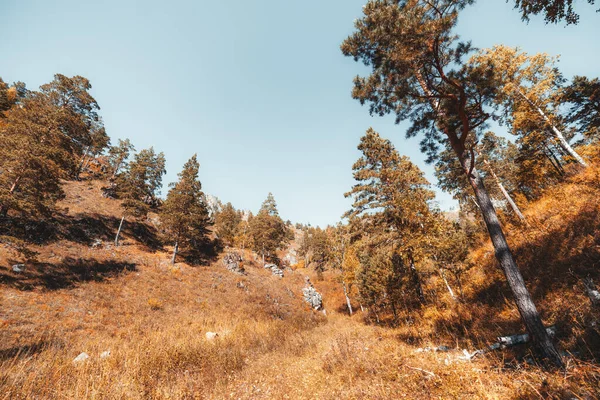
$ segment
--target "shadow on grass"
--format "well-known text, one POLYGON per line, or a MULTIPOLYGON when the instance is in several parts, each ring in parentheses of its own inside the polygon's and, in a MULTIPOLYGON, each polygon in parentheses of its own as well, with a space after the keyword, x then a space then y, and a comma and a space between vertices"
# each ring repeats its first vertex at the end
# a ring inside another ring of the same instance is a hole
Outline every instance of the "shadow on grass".
POLYGON ((223 249, 222 243, 217 239, 212 240, 206 239, 201 243, 197 244, 197 249, 181 251, 179 254, 188 264, 198 266, 207 266, 218 260, 219 256, 223 249))
POLYGON ((51 346, 56 346, 56 343, 52 342, 44 341, 41 341, 30 344, 16 346, 8 348, 0 349, 0 361, 4 361, 8 360, 25 358, 37 354, 41 352, 45 349, 51 346))
POLYGON ((103 281, 108 278, 113 277, 136 270, 135 264, 113 260, 101 261, 90 259, 78 259, 67 257, 60 264, 38 263, 28 263, 21 272, 16 273, 11 270, 4 267, 0 267, 0 283, 12 287, 22 290, 31 290, 37 287, 49 290, 54 290, 73 287, 80 282, 94 281, 99 282, 103 281))
MULTIPOLYGON (((90 245, 96 240, 113 241, 120 223, 120 218, 96 214, 88 214, 73 216, 57 215, 51 219, 43 220, 34 220, 16 217, 5 218, 0 220, 0 235, 10 236, 22 241, 39 245, 49 244, 61 240, 66 240, 81 244, 90 245)), ((158 232, 154 228, 143 222, 131 218, 124 221, 121 234, 123 238, 132 238, 146 246, 148 250, 153 251, 161 249, 162 245, 158 237, 158 232)))

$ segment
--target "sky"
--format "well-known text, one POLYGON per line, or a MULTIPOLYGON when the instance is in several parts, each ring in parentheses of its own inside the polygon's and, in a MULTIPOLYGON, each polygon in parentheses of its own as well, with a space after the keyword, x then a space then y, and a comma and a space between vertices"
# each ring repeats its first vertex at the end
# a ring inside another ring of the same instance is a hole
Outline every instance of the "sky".
MULTIPOLYGON (((138 150, 152 146, 167 157, 166 184, 175 180, 184 162, 197 152, 204 191, 239 208, 257 211, 269 192, 273 192, 283 219, 323 226, 336 223, 352 203, 342 195, 353 186, 351 166, 360 155, 356 147, 360 138, 370 126, 392 141, 400 153, 408 156, 424 170, 428 179, 435 184, 432 166, 426 165, 418 147, 419 138, 405 139, 406 124, 394 125, 394 117, 371 117, 366 106, 351 98, 352 78, 368 70, 340 53, 339 45, 353 30, 353 21, 360 17, 365 0, 309 0, 299 1, 267 0, 180 0, 162 1, 0 0, 0 76, 7 82, 24 81, 31 90, 53 79, 55 73, 86 76, 94 86, 91 91, 100 106, 106 129, 115 144, 119 138, 130 138, 138 150)), ((577 75, 597 77, 600 71, 600 14, 582 0, 575 3, 582 17, 578 26, 546 25, 541 17, 534 17, 529 24, 523 23, 517 10, 503 0, 480 0, 461 14, 457 33, 480 49, 502 43, 532 52, 561 55, 560 68, 567 78, 577 75)), ((443 210, 456 206, 450 196, 439 191, 437 199, 443 210)))

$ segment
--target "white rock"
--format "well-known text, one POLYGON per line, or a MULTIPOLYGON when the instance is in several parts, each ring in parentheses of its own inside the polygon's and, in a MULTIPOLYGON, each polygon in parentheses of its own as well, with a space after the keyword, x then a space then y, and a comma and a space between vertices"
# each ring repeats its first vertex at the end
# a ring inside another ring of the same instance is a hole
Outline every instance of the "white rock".
POLYGON ((207 340, 211 341, 212 340, 213 340, 220 335, 219 334, 215 332, 206 332, 205 336, 207 340))
POLYGON ((108 350, 103 352, 102 352, 99 357, 102 359, 108 358, 111 354, 110 350, 108 350))
POLYGON ((73 359, 73 363, 76 364, 82 363, 83 362, 90 358, 90 357, 87 353, 83 352, 73 359))
POLYGON ((19 273, 24 271, 25 267, 25 265, 23 264, 16 264, 12 266, 13 273, 14 272, 15 272, 19 273))

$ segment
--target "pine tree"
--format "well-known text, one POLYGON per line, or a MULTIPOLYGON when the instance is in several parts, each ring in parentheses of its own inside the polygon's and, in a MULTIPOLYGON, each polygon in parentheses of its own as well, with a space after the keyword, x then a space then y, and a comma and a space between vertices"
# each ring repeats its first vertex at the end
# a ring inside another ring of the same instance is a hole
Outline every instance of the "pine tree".
POLYGON ((588 165, 568 142, 561 126, 562 122, 558 111, 562 90, 561 86, 564 80, 556 65, 557 59, 544 54, 529 55, 519 49, 501 45, 489 49, 485 49, 472 58, 470 62, 475 68, 487 71, 493 71, 494 87, 499 88, 494 102, 503 108, 503 118, 510 126, 513 134, 523 136, 527 134, 532 121, 537 121, 537 125, 567 154, 582 166, 588 165))
POLYGON ((129 159, 131 152, 136 151, 133 145, 128 138, 124 140, 119 139, 117 146, 111 146, 108 151, 108 163, 112 170, 111 179, 116 177, 122 168, 126 166, 127 160, 129 159))
MULTIPOLYGON (((564 20, 567 24, 577 24, 579 21, 579 14, 574 11, 573 4, 573 0, 515 0, 515 7, 521 11, 523 21, 529 21, 531 15, 535 15, 542 14, 547 23, 557 23, 564 20)), ((595 4, 595 0, 586 0, 591 5, 595 4)))
POLYGON ((305 258, 305 265, 313 264, 314 269, 319 273, 324 272, 327 264, 331 261, 332 256, 330 248, 332 247, 327 232, 318 227, 316 228, 310 227, 304 231, 298 251, 298 255, 305 258))
POLYGON ((183 170, 178 174, 179 180, 169 185, 171 188, 161 209, 160 215, 162 227, 166 233, 167 241, 175 246, 171 263, 175 263, 176 257, 180 247, 187 250, 199 251, 205 242, 208 231, 209 219, 208 211, 204 199, 201 183, 198 178, 199 166, 196 155, 195 155, 183 165, 183 170))
POLYGON ((280 248, 287 242, 286 227, 284 222, 279 216, 276 203, 273 196, 271 192, 263 203, 257 215, 252 218, 250 222, 250 234, 252 242, 252 249, 262 255, 263 262, 267 259, 277 261, 276 251, 280 248))
MULTIPOLYGON (((425 257, 427 246, 426 238, 429 226, 433 220, 429 204, 435 198, 421 170, 406 157, 399 155, 390 141, 382 138, 371 128, 361 139, 358 149, 362 152, 362 157, 353 165, 354 177, 358 183, 345 195, 354 199, 352 209, 344 215, 349 218, 350 223, 357 235, 365 237, 370 261, 375 257, 388 268, 386 275, 390 280, 381 287, 394 292, 401 290, 400 280, 403 274, 409 277, 410 284, 414 290, 419 302, 425 301, 416 264, 425 257), (379 254, 377 249, 382 250, 379 254)), ((394 298, 393 294, 389 292, 387 298, 394 298)), ((362 276, 370 276, 365 272, 362 276)))
POLYGON ((137 217, 145 216, 151 207, 156 203, 158 192, 162 186, 162 176, 166 173, 165 168, 165 158, 163 152, 156 154, 153 148, 142 150, 134 156, 134 160, 128 164, 127 168, 118 175, 116 180, 118 197, 123 200, 123 206, 128 213, 137 217))
POLYGON ((570 85, 565 88, 561 100, 569 105, 566 121, 571 124, 575 125, 588 141, 596 142, 600 141, 600 79, 597 78, 591 79, 581 76, 575 76, 570 85))
POLYGON ((68 168, 70 176, 77 178, 81 168, 81 161, 85 159, 90 152, 99 153, 107 146, 109 141, 98 113, 100 108, 89 92, 92 87, 88 79, 81 76, 67 77, 61 74, 56 74, 53 81, 40 87, 40 96, 56 109, 54 116, 56 122, 60 127, 61 132, 65 135, 65 139, 62 143, 66 150, 72 154, 68 168))
POLYGON ((53 212, 56 201, 64 195, 59 180, 66 177, 71 160, 71 155, 64 145, 64 136, 55 118, 56 110, 39 96, 31 95, 22 101, 21 105, 6 112, 6 116, 0 129, 0 192, 0 216, 6 216, 10 210, 25 216, 47 217, 53 212))
POLYGON ((237 236, 240 228, 240 223, 242 222, 242 218, 239 212, 237 212, 231 203, 227 203, 216 215, 215 218, 214 229, 219 239, 228 245, 233 246, 235 237, 237 236))
POLYGON ((88 80, 82 77, 69 78, 62 75, 56 75, 54 80, 48 84, 41 86, 40 92, 27 91, 21 83, 5 90, 1 90, 0 99, 3 103, 3 122, 0 129, 2 147, 0 151, 0 214, 6 216, 9 210, 22 214, 32 216, 37 214, 43 216, 50 215, 57 199, 61 197, 60 179, 77 177, 88 153, 100 153, 109 141, 97 112, 99 108, 96 102, 88 92, 91 87, 88 80), (7 109, 7 101, 18 106, 7 109))
POLYGON ((371 73, 367 78, 356 77, 352 96, 364 103, 370 103, 371 113, 381 115, 394 113, 398 122, 408 119, 413 123, 406 133, 410 137, 423 133, 422 148, 430 161, 436 160, 440 147, 452 149, 472 187, 500 265, 505 274, 523 321, 533 341, 540 351, 557 365, 564 365, 544 326, 510 250, 490 197, 474 165, 475 159, 473 149, 466 146, 477 142, 472 138, 490 117, 488 110, 494 103, 498 94, 493 72, 482 68, 474 68, 463 60, 472 50, 469 43, 459 42, 453 31, 459 12, 473 0, 402 0, 371 0, 363 7, 364 16, 355 23, 356 30, 342 45, 342 52, 371 68, 371 73))

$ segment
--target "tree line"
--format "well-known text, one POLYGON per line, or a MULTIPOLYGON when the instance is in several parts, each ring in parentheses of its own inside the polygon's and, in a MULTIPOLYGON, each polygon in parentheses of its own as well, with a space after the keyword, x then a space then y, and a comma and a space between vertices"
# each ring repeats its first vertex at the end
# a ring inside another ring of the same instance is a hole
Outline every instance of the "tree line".
POLYGON ((166 165, 165 155, 152 147, 138 151, 129 139, 119 139, 113 146, 99 114, 100 107, 90 92, 92 86, 88 79, 80 76, 69 77, 57 73, 50 83, 42 85, 39 90, 29 90, 23 82, 7 84, 0 78, 0 221, 8 231, 15 218, 30 220, 51 220, 57 212, 56 203, 64 197, 62 182, 81 178, 104 179, 108 184, 102 188, 104 196, 120 200, 125 218, 144 219, 150 211, 159 215, 162 242, 173 246, 173 264, 180 249, 192 253, 200 251, 208 245, 212 225, 216 224, 215 232, 221 243, 249 247, 261 254, 264 260, 276 259, 276 250, 289 241, 290 232, 279 216, 275 199, 270 193, 258 213, 245 215, 235 210, 231 204, 211 210, 199 179, 199 163, 195 154, 185 163, 177 181, 170 184, 165 200, 160 197, 166 165))

